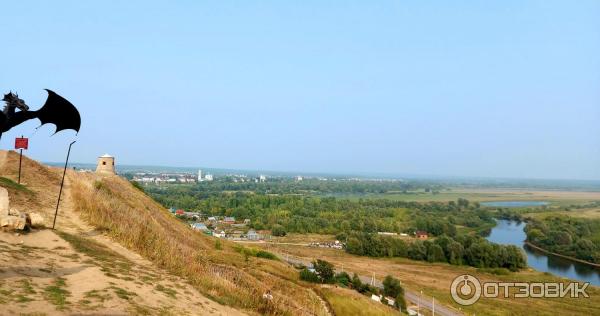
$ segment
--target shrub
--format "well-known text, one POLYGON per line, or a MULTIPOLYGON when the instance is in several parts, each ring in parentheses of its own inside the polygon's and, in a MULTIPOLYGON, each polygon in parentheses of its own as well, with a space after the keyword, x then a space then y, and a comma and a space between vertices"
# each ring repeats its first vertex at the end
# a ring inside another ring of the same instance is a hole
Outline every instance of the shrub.
POLYGON ((279 225, 275 225, 272 229, 272 235, 275 236, 282 237, 286 235, 287 233, 283 226, 279 225))
POLYGON ((335 282, 338 284, 342 285, 343 287, 347 287, 350 285, 351 281, 351 279, 349 275, 345 272, 342 272, 335 275, 335 282))
POLYGON ((321 280, 317 274, 307 269, 309 268, 305 268, 300 271, 300 278, 301 280, 313 283, 320 283, 321 280))
POLYGON ((272 253, 263 250, 259 250, 256 254, 255 256, 261 258, 272 260, 278 260, 277 256, 272 253))

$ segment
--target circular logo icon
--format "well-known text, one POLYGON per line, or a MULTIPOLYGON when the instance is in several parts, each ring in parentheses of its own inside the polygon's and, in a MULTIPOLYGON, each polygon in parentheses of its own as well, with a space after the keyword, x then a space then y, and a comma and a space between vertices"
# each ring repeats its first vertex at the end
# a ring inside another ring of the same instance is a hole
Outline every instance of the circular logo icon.
POLYGON ((481 296, 482 289, 480 281, 476 278, 474 276, 465 274, 459 276, 454 279, 451 285, 451 295, 454 301, 459 304, 465 306, 471 305, 478 301, 481 296))

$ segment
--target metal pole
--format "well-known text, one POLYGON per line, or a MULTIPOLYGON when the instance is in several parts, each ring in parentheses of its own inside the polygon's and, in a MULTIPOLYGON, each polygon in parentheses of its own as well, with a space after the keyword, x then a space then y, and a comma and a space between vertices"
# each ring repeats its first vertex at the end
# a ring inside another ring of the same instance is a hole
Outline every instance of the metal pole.
POLYGON ((20 184, 21 174, 22 158, 22 153, 23 149, 20 149, 20 156, 19 163, 18 180, 18 184, 20 184))
POLYGON ((52 229, 56 228, 55 227, 56 219, 59 207, 59 205, 61 197, 64 184, 64 181, 69 158, 72 145, 77 141, 74 141, 70 143, 65 163, 60 189, 55 212, 52 229))
POLYGON ((418 297, 417 315, 418 316, 420 316, 420 300, 422 295, 422 291, 421 289, 420 294, 418 297))

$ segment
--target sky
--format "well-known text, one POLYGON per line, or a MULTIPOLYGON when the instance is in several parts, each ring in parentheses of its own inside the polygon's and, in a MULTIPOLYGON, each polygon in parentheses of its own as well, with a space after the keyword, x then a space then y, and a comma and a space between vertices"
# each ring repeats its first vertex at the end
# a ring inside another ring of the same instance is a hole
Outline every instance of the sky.
POLYGON ((69 142, 75 140, 70 161, 94 163, 100 154, 114 154, 117 164, 151 165, 337 173, 375 173, 449 176, 566 179, 600 179, 600 1, 266 1, 218 1, 13 1, 3 4, 0 22, 0 91, 15 91, 35 110, 45 102, 45 88, 52 89, 75 104, 83 115, 80 134, 65 130, 51 137, 55 127, 32 120, 2 135, 0 149, 12 149, 16 135, 30 136, 30 149, 25 153, 38 161, 64 162, 69 142))

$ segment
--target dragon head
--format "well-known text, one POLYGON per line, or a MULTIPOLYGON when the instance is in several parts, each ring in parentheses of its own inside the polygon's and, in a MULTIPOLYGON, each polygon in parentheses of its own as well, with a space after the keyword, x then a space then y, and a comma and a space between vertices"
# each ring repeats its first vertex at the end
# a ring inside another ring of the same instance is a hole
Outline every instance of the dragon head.
POLYGON ((22 111, 28 111, 29 109, 28 105, 26 105, 25 101, 19 98, 17 93, 9 92, 8 94, 4 94, 4 98, 1 100, 6 102, 6 107, 13 107, 17 108, 22 111))

